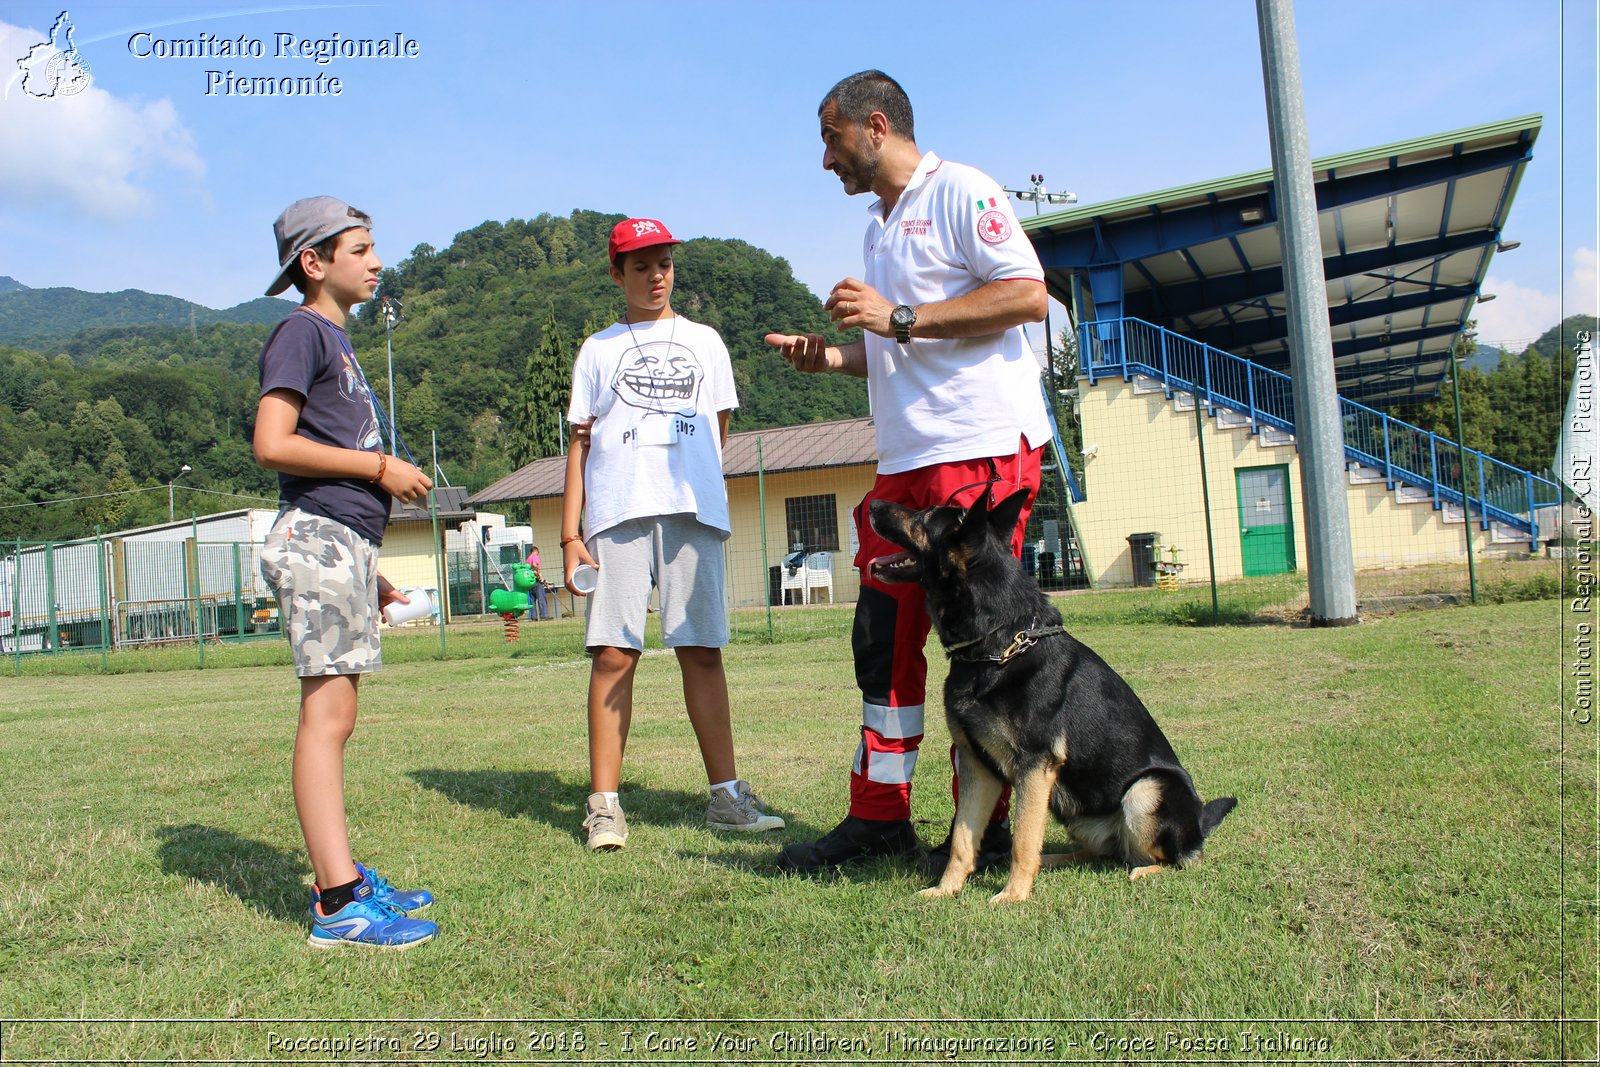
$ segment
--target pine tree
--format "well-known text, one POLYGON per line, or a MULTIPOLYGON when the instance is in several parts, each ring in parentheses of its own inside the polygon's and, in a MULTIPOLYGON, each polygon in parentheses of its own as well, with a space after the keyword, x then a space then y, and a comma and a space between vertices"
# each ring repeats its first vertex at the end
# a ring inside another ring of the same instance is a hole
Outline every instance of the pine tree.
POLYGON ((514 469, 540 458, 560 454, 571 366, 566 340, 552 305, 540 327, 538 344, 529 352, 518 397, 514 405, 510 424, 504 428, 509 458, 514 469))
POLYGON ((535 443, 535 458, 561 454, 563 437, 562 423, 565 419, 572 363, 568 353, 570 346, 552 308, 543 323, 535 363, 529 369, 530 410, 534 415, 532 437, 535 443))

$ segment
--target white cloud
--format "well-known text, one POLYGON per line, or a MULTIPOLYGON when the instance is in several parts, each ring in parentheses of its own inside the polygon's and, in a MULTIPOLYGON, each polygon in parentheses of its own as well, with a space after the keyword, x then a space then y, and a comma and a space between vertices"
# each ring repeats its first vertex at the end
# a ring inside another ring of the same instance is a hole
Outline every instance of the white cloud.
POLYGON ((1490 274, 1482 285, 1483 292, 1496 294, 1495 301, 1477 304, 1474 309, 1477 322, 1477 336, 1481 342, 1518 351, 1567 317, 1578 314, 1597 314, 1597 296, 1600 292, 1600 274, 1597 270, 1597 255, 1594 249, 1580 247, 1572 253, 1570 272, 1565 283, 1565 301, 1560 295, 1520 285, 1513 281, 1490 274))
POLYGON ((49 34, 0 22, 0 165, 0 203, 13 208, 58 208, 116 222, 150 211, 153 204, 151 181, 163 172, 176 172, 198 183, 206 171, 190 133, 168 99, 145 103, 121 99, 92 84, 76 94, 41 98, 23 91, 14 63, 49 34))
POLYGON ((1600 257, 1594 249, 1580 247, 1573 254, 1572 272, 1566 287, 1566 305, 1565 310, 1567 315, 1582 314, 1595 315, 1600 312, 1600 257))

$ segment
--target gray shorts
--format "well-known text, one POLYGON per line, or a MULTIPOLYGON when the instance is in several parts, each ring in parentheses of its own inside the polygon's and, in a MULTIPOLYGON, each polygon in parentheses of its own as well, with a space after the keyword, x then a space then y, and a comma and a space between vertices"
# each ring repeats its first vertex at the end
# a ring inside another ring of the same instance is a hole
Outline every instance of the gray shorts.
POLYGON ((283 630, 290 643, 298 677, 370 673, 382 669, 378 629, 377 548, 347 525, 293 507, 281 512, 265 539, 260 558, 260 572, 278 599, 283 630))
POLYGON ((720 532, 697 521, 692 515, 682 514, 625 521, 590 538, 586 544, 599 566, 598 587, 588 598, 586 646, 642 649, 652 584, 658 589, 663 639, 665 647, 695 646, 720 648, 729 644, 723 538, 720 532))

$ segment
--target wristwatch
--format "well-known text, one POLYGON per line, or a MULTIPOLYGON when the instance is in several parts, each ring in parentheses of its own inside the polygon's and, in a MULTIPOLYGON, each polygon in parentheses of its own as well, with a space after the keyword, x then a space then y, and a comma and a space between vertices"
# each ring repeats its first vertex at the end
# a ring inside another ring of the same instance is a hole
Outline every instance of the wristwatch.
POLYGON ((917 313, 913 307, 903 304, 895 307, 891 312, 890 323, 895 332, 895 340, 901 345, 907 344, 911 341, 910 331, 917 321, 917 313))

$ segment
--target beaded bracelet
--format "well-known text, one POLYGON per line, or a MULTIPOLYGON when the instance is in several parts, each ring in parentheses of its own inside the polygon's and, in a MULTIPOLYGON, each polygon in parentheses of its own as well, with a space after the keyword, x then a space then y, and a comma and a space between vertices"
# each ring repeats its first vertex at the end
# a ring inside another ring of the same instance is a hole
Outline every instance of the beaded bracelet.
POLYGON ((376 475, 369 480, 374 483, 380 482, 386 471, 388 454, 380 452, 380 465, 376 475))

